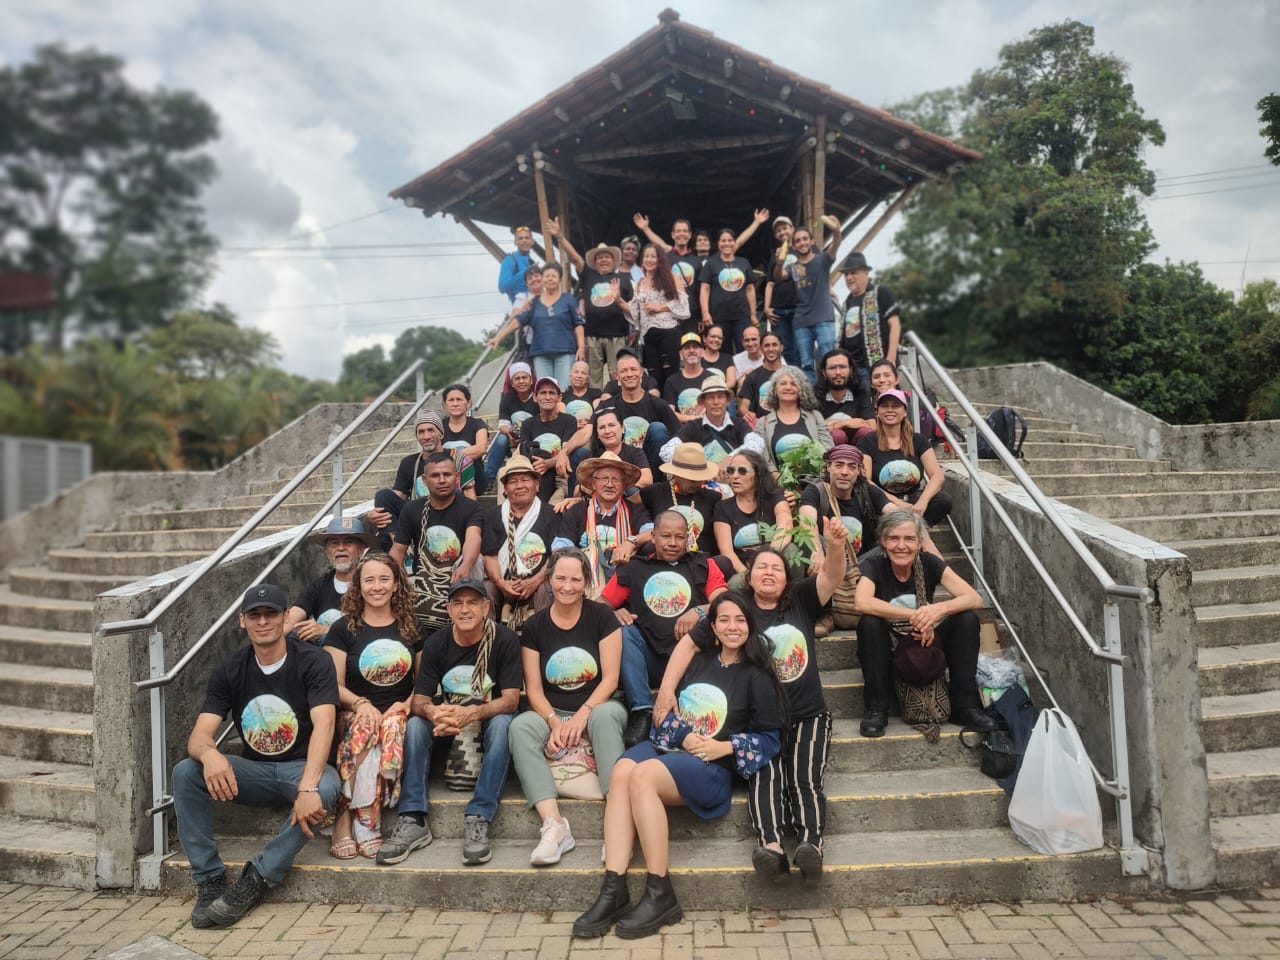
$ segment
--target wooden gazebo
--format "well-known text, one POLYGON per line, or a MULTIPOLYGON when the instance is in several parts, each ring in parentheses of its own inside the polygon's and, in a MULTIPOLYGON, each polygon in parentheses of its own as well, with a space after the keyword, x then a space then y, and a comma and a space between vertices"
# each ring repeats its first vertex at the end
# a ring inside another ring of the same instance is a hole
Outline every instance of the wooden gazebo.
MULTIPOLYGON (((427 216, 451 215, 499 259, 503 250, 478 224, 501 225, 503 245, 512 226, 528 223, 537 233, 547 216, 557 216, 579 250, 635 232, 632 213, 643 210, 664 236, 675 217, 688 217, 696 227, 744 226, 757 206, 812 226, 819 239, 823 214, 839 216, 846 237, 883 202, 888 206, 852 248, 862 249, 925 181, 942 179, 980 155, 681 21, 676 11, 664 10, 657 26, 443 163, 390 193, 427 216)), ((759 244, 772 242, 765 229, 759 244)))

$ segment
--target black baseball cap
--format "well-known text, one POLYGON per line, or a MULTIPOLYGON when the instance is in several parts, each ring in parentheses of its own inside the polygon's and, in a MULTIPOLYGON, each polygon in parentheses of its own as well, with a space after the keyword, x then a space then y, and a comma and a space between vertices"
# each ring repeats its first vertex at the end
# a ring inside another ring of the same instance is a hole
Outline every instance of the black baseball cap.
POLYGON ((448 591, 448 596, 450 599, 456 594, 464 590, 471 590, 479 594, 482 598, 487 599, 488 595, 484 584, 481 580, 473 578, 465 578, 451 584, 448 591))
POLYGON ((266 608, 279 612, 287 610, 287 603, 285 595, 282 589, 276 585, 263 583, 252 587, 245 593, 240 612, 243 614, 259 608, 266 608))

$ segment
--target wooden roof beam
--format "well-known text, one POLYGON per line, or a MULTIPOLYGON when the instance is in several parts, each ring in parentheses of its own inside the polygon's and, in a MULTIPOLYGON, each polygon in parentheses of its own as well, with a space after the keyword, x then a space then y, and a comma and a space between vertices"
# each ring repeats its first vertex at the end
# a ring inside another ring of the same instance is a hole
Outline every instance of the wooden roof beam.
POLYGON ((780 145, 792 142, 790 135, 748 135, 740 136, 705 138, 697 138, 681 141, 672 141, 581 152, 574 155, 574 161, 581 163, 588 163, 603 160, 613 160, 657 156, 696 151, 709 151, 780 145))
POLYGON ((849 146, 842 144, 837 141, 835 147, 836 153, 860 164, 876 175, 881 176, 893 182, 900 188, 905 188, 907 181, 897 173, 887 168, 882 170, 876 163, 865 156, 859 154, 849 146))
MULTIPOLYGON (((917 176, 935 180, 943 179, 934 172, 907 159, 901 154, 876 145, 845 130, 842 123, 839 136, 850 141, 884 159, 892 162, 910 171, 917 176)), ((905 183, 900 178, 899 183, 905 183)))
POLYGON ((792 146, 786 153, 771 173, 766 183, 765 189, 761 199, 761 203, 767 202, 777 191, 804 155, 815 147, 817 143, 817 137, 812 133, 806 132, 794 141, 792 146))

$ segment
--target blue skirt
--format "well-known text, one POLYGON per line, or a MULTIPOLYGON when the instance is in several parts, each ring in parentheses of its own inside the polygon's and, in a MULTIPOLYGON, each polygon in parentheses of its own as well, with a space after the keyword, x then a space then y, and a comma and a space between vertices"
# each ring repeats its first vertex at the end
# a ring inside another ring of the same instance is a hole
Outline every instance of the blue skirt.
POLYGON ((663 753, 655 749, 651 742, 645 741, 627 749, 621 757, 639 763, 655 759, 665 765, 687 807, 700 818, 709 820, 724 816, 730 808, 732 774, 725 766, 717 762, 705 762, 686 752, 663 753))

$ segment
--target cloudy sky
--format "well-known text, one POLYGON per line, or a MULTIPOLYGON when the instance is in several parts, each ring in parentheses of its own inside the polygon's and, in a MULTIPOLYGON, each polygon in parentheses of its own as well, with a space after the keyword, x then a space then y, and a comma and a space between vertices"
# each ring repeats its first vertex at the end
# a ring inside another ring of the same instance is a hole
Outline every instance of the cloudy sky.
MULTIPOLYGON (((435 165, 654 25, 661 5, 632 2, 604 7, 563 4, 490 1, 481 5, 313 0, 307 4, 185 0, 8 0, 0 41, 0 59, 17 63, 43 42, 91 45, 124 57, 136 84, 190 88, 211 103, 221 117, 222 138, 213 149, 222 173, 207 198, 211 222, 223 245, 218 276, 208 295, 281 340, 286 368, 312 376, 336 377, 344 353, 375 343, 389 344, 407 326, 437 322, 475 337, 496 324, 506 300, 495 291, 496 264, 458 225, 392 204, 388 191, 435 165)), ((871 104, 888 105, 927 90, 964 83, 974 70, 995 64, 999 47, 1033 28, 1072 17, 1095 26, 1098 46, 1127 60, 1139 104, 1165 128, 1168 142, 1147 158, 1162 182, 1146 209, 1159 244, 1155 259, 1198 260, 1209 279, 1233 290, 1245 279, 1280 278, 1280 169, 1266 166, 1254 103, 1280 86, 1274 53, 1280 36, 1280 5, 1253 0, 1085 0, 908 2, 886 20, 884 7, 843 3, 805 4, 805 15, 785 14, 777 2, 683 2, 675 4, 683 19, 871 104)), ((873 265, 894 259, 889 232, 868 251, 873 265)))

